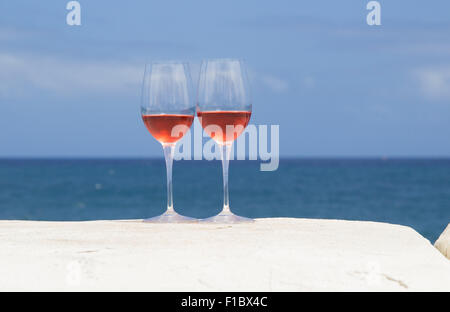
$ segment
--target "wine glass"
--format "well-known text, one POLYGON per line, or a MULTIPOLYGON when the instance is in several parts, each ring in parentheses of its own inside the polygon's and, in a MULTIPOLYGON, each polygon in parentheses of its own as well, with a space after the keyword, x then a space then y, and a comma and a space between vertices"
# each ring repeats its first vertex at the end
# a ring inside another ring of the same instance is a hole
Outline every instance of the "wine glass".
POLYGON ((202 220, 208 222, 227 223, 250 222, 254 220, 233 214, 230 209, 228 186, 228 169, 230 154, 233 142, 244 130, 250 120, 252 107, 249 84, 244 62, 238 59, 211 59, 209 60, 204 60, 201 65, 197 99, 197 115, 204 130, 219 146, 221 150, 221 154, 223 171, 223 186, 224 192, 223 209, 218 215, 202 220))
POLYGON ((172 169, 173 159, 176 142, 184 136, 191 126, 195 113, 195 106, 192 96, 192 84, 188 64, 181 62, 174 62, 155 62, 146 65, 143 84, 142 95, 141 112, 144 123, 148 130, 153 136, 157 140, 162 144, 165 158, 167 174, 167 210, 162 215, 143 220, 146 222, 169 223, 190 222, 195 221, 196 219, 180 215, 173 209, 172 182, 172 169))

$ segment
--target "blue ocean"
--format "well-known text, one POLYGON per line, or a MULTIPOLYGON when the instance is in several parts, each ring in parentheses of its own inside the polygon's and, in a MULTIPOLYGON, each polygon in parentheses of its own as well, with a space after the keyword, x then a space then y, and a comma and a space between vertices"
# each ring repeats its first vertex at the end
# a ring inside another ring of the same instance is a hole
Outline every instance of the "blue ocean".
MULTIPOLYGON (((283 159, 277 171, 261 172, 257 161, 230 161, 230 188, 231 208, 237 214, 254 218, 269 217, 293 217, 379 221, 411 226, 433 243, 450 221, 450 159, 283 159)), ((166 188, 165 165, 162 159, 3 159, 0 162, 0 219, 41 220, 79 220, 143 218, 158 215, 166 209, 166 188)), ((220 161, 175 161, 173 178, 175 209, 182 214, 201 218, 211 216, 219 212, 222 204, 222 174, 220 161)))

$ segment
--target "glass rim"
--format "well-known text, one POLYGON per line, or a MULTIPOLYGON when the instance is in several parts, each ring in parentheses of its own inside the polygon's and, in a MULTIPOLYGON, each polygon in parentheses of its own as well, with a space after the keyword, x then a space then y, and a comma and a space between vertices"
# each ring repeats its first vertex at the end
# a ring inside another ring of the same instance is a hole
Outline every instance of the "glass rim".
POLYGON ((235 58, 206 58, 202 59, 202 62, 213 61, 233 61, 246 62, 245 58, 239 57, 235 58))
POLYGON ((176 64, 189 65, 189 62, 184 60, 171 59, 167 60, 161 59, 162 60, 156 59, 158 60, 152 60, 145 63, 146 65, 150 65, 157 64, 155 65, 162 64, 176 64))

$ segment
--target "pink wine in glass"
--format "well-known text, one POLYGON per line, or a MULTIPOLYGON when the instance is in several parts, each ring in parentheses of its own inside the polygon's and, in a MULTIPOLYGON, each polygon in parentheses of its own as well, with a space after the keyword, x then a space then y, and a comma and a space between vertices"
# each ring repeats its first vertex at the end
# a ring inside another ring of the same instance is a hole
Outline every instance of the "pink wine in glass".
POLYGON ((251 111, 198 111, 197 114, 199 118, 201 124, 207 134, 217 142, 220 144, 232 142, 242 133, 249 122, 251 115, 251 111), (213 126, 217 126, 222 131, 214 132, 213 126))
POLYGON ((193 121, 194 117, 193 115, 175 114, 149 114, 147 115, 142 115, 143 120, 146 126, 149 131, 155 138, 157 140, 162 143, 173 143, 177 141, 183 137, 185 133, 189 130, 193 121))

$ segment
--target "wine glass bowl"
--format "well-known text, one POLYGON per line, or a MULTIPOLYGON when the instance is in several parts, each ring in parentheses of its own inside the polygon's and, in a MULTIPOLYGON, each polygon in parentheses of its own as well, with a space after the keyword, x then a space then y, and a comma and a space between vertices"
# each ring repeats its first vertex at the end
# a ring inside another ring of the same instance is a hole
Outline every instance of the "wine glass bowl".
POLYGON ((189 129, 193 121, 195 113, 195 105, 192 99, 192 84, 188 64, 180 62, 168 61, 170 62, 154 62, 147 65, 145 71, 142 91, 141 110, 142 119, 146 127, 155 139, 161 143, 164 151, 167 173, 167 211, 161 215, 143 220, 149 222, 164 223, 168 222, 172 223, 191 222, 195 221, 196 219, 180 215, 173 209, 172 180, 172 168, 175 145, 178 140, 182 138, 189 129))
POLYGON ((249 84, 244 61, 237 59, 210 59, 202 61, 199 80, 197 98, 197 115, 204 130, 219 146, 221 151, 223 174, 224 199, 222 211, 217 215, 201 221, 205 222, 226 223, 252 222, 254 220, 233 214, 230 209, 228 189, 228 167, 232 144, 236 140, 239 135, 243 133, 251 117, 252 107, 249 84))
POLYGON ((199 111, 197 114, 201 124, 207 134, 219 144, 232 144, 237 138, 244 131, 246 126, 247 126, 251 116, 251 111, 199 111))
POLYGON ((163 144, 168 144, 175 143, 184 136, 184 135, 190 128, 195 116, 183 114, 147 114, 142 116, 142 118, 148 130, 153 136, 156 140, 163 144))

